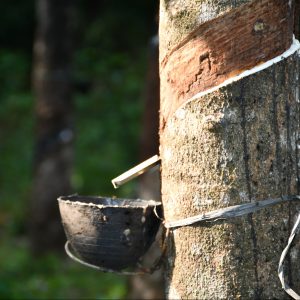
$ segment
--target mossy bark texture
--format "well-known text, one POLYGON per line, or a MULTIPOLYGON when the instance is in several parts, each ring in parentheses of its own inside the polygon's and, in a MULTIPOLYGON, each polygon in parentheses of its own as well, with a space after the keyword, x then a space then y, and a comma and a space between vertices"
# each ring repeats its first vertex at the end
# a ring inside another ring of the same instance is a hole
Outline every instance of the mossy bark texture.
MULTIPOLYGON (((229 206, 288 195, 299 194, 299 151, 300 147, 299 82, 299 53, 296 52, 267 68, 198 97, 183 102, 165 119, 160 131, 160 153, 162 161, 162 197, 165 219, 169 221, 177 220, 229 206)), ((167 284, 167 298, 172 299, 281 299, 288 298, 281 286, 277 273, 278 262, 282 251, 286 244, 294 221, 300 209, 300 205, 295 202, 281 204, 241 217, 198 224, 171 230, 169 241, 166 278, 167 284)), ((220 17, 238 8, 241 14, 251 1, 173 1, 162 0, 160 11, 160 41, 161 103, 166 107, 177 101, 176 96, 170 97, 164 86, 169 85, 168 76, 162 76, 165 57, 196 28, 212 18, 220 17), (174 13, 179 9, 180 15, 174 13), (182 21, 175 19, 181 17, 182 21)), ((299 253, 300 245, 297 240, 291 250, 285 266, 289 283, 296 291, 300 291, 299 253)), ((291 19, 293 6, 293 2, 285 1, 291 10, 287 9, 287 18, 291 19)), ((256 26, 258 21, 267 24, 257 16, 253 16, 252 25, 256 26)), ((292 40, 292 29, 285 32, 292 40)), ((269 32, 265 32, 261 38, 266 38, 269 32)), ((181 73, 177 78, 184 78, 185 74, 181 73)), ((260 4, 264 1, 252 1, 260 4)), ((195 93, 202 91, 200 87, 195 93)), ((213 53, 214 49, 208 49, 213 53)))

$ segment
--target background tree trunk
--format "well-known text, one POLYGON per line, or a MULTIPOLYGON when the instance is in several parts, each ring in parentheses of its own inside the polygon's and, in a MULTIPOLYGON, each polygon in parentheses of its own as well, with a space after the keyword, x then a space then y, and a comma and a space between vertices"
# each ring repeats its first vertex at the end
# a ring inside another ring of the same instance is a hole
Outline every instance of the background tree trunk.
MULTIPOLYGON (((237 78, 230 83, 226 80, 282 54, 291 47, 293 31, 293 1, 249 1, 245 0, 229 1, 181 1, 162 0, 160 10, 160 65, 161 87, 160 135, 162 167, 162 199, 166 221, 173 221, 233 205, 299 193, 299 70, 299 54, 296 50, 280 61, 242 78, 237 78)), ((245 216, 179 228, 172 231, 168 249, 167 270, 167 296, 171 299, 231 299, 235 298, 252 299, 288 298, 282 289, 277 274, 279 259, 300 206, 293 202, 280 204, 245 216)), ((293 246, 286 267, 289 283, 300 292, 299 257, 299 243, 293 246)))
MULTIPOLYGON (((159 57, 158 48, 158 36, 154 36, 149 44, 148 67, 146 78, 146 83, 144 95, 144 108, 142 120, 142 129, 140 145, 140 160, 143 161, 156 154, 159 152, 159 138, 158 134, 159 124, 159 103, 160 95, 159 72, 159 66, 158 61, 159 57)), ((160 183, 159 172, 147 172, 142 176, 140 177, 138 194, 143 199, 157 199, 159 202, 160 196, 160 183)))
POLYGON ((37 119, 36 130, 36 150, 34 160, 34 179, 31 208, 30 227, 31 244, 34 251, 39 253, 47 250, 60 247, 65 239, 60 221, 59 213, 56 200, 58 196, 69 194, 71 190, 70 183, 70 177, 72 162, 72 149, 73 131, 71 117, 71 82, 70 75, 72 27, 73 1, 69 0, 37 0, 37 29, 34 47, 33 87, 36 95, 36 115, 37 119))
POLYGON ((300 2, 299 0, 295 0, 294 18, 294 32, 296 39, 298 39, 299 41, 300 33, 300 2))
MULTIPOLYGON (((140 161, 143 161, 159 152, 159 139, 158 135, 159 123, 159 85, 158 42, 158 37, 156 36, 151 39, 149 47, 148 70, 147 72, 145 92, 143 97, 145 101, 144 105, 143 122, 141 138, 141 148, 140 161)), ((129 298, 132 299, 162 299, 164 296, 164 282, 162 269, 159 269, 149 276, 135 276, 130 279, 129 298)), ((139 178, 138 193, 139 198, 151 200, 152 199, 160 201, 160 177, 159 170, 157 169, 152 171, 148 171, 139 178)), ((160 254, 160 245, 156 240, 143 258, 143 265, 151 266, 151 264, 160 254)))

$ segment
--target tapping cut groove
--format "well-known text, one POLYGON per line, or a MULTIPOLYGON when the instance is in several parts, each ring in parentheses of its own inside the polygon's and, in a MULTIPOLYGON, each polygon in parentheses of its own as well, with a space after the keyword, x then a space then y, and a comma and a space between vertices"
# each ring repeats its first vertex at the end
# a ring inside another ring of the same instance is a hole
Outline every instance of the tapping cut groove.
POLYGON ((292 43, 292 8, 288 5, 288 1, 276 0, 257 0, 232 10, 208 22, 201 24, 160 61, 160 76, 166 84, 162 86, 161 116, 166 120, 188 99, 195 94, 218 85, 228 79, 269 60, 281 54, 289 48, 292 43), (172 103, 165 101, 165 99, 172 99, 172 103))

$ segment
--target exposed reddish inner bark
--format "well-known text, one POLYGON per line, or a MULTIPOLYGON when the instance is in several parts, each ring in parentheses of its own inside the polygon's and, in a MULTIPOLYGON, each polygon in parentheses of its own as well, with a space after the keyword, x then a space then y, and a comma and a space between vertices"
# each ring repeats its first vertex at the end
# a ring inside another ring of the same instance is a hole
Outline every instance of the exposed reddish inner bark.
POLYGON ((161 92, 162 96, 161 107, 161 128, 162 130, 169 116, 173 114, 178 107, 195 94, 220 84, 229 78, 279 55, 289 48, 292 42, 293 26, 292 10, 287 1, 279 0, 258 0, 235 9, 211 21, 202 24, 164 58, 161 62, 160 70, 163 83, 161 92))

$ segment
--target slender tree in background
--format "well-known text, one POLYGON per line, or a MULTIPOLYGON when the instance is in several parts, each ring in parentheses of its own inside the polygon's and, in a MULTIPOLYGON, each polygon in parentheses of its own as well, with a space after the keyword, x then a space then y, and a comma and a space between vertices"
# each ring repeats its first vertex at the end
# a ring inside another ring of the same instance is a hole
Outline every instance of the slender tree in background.
MULTIPOLYGON (((142 119, 142 129, 140 147, 140 160, 143 161, 156 154, 158 154, 159 148, 159 138, 158 134, 159 124, 159 105, 160 93, 158 56, 158 37, 154 35, 149 45, 148 66, 144 96, 144 109, 142 119)), ((143 199, 160 199, 159 172, 147 172, 142 176, 140 177, 139 188, 139 196, 143 199)))
MULTIPOLYGON (((158 153, 159 139, 158 135, 159 123, 159 76, 158 53, 158 37, 156 36, 151 39, 149 47, 148 67, 146 81, 146 86, 143 99, 144 99, 144 111, 142 119, 141 148, 140 160, 143 161, 158 153)), ((162 269, 159 269, 149 276, 135 276, 131 278, 130 283, 129 295, 127 296, 131 299, 162 299, 164 296, 164 282, 162 269)), ((140 177, 138 194, 139 198, 149 200, 153 199, 154 200, 160 201, 160 182, 159 169, 147 172, 140 177)), ((144 257, 142 265, 151 265, 160 255, 160 246, 158 241, 155 241, 144 257)))
MULTIPOLYGON (((294 1, 270 0, 234 0, 214 1, 208 0, 196 1, 162 0, 160 8, 160 67, 161 87, 160 136, 162 167, 162 199, 166 221, 173 221, 235 205, 284 196, 299 194, 299 116, 299 56, 296 42, 293 43, 293 21, 294 1), (246 70, 253 70, 244 77, 234 77, 246 70), (278 57, 269 65, 263 63, 278 57), (288 49, 292 50, 282 56, 288 49)), ((288 201, 243 216, 192 225, 171 230, 168 250, 167 269, 167 294, 170 299, 253 299, 288 298, 281 286, 277 273, 278 261, 285 246, 296 215, 300 208, 299 204, 288 201)), ((285 266, 288 282, 295 290, 300 291, 299 254, 299 244, 295 244, 285 266)))
POLYGON ((34 178, 31 207, 30 226, 30 234, 32 247, 35 252, 41 252, 61 246, 64 238, 56 200, 58 196, 70 193, 70 176, 72 164, 72 138, 73 140, 71 90, 70 69, 71 57, 72 21, 74 0, 37 0, 36 4, 37 10, 37 29, 34 46, 33 88, 36 96, 36 148, 34 160, 34 178))

